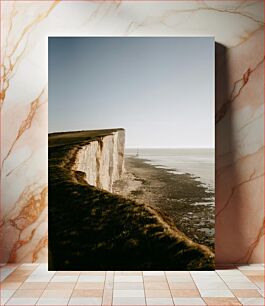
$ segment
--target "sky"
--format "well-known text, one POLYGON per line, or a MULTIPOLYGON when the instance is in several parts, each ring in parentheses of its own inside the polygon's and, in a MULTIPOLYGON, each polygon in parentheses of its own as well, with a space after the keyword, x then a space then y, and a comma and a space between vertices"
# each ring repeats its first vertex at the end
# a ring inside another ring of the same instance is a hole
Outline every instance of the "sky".
POLYGON ((113 128, 124 128, 126 132, 126 148, 185 148, 214 147, 214 37, 208 37, 49 37, 48 51, 49 133, 53 132, 113 128))

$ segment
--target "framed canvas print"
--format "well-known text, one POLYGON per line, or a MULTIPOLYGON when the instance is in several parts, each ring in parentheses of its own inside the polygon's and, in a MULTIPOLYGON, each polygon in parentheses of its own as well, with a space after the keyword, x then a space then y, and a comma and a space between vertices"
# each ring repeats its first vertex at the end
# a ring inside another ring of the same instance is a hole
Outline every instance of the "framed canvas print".
POLYGON ((49 37, 48 42, 49 131, 48 164, 49 189, 48 204, 49 270, 214 270, 214 212, 215 208, 214 189, 214 37, 49 37))
POLYGON ((0 243, 1 305, 119 305, 250 304, 263 304, 264 272, 264 1, 57 1, 1 1, 1 228, 0 243))

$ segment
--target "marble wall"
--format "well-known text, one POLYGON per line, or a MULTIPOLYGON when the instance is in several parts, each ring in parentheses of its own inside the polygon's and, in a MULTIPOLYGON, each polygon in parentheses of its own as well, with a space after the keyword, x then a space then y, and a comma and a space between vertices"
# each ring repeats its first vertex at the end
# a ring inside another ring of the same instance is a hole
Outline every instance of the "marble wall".
POLYGON ((47 106, 47 36, 111 36, 148 36, 152 35, 195 36, 213 35, 216 40, 216 192, 216 262, 264 262, 264 238, 263 225, 264 219, 263 200, 264 166, 263 162, 264 144, 263 130, 264 114, 263 104, 264 52, 264 30, 263 1, 242 1, 48 1, 1 1, 1 8, 1 179, 1 239, 0 262, 43 262, 47 260, 47 133, 48 129, 47 106))

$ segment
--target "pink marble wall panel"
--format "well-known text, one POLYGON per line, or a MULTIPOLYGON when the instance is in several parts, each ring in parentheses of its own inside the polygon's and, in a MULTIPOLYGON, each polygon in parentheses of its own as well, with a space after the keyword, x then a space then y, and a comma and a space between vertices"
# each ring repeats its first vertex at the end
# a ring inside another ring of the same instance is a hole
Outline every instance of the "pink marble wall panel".
POLYGON ((263 41, 264 26, 263 1, 105 1, 66 1, 3 1, 1 5, 1 180, 1 239, 0 262, 22 262, 47 261, 47 135, 48 131, 47 108, 47 36, 131 35, 136 36, 162 35, 187 36, 215 36, 217 44, 216 125, 216 257, 218 262, 262 262, 264 257, 263 234, 263 188, 264 176, 263 153, 264 148, 263 127, 264 118, 263 99, 264 48, 263 41))
POLYGON ((216 208, 216 258, 218 262, 253 262, 262 261, 264 257, 264 149, 264 134, 263 130, 264 116, 264 94, 263 90, 264 74, 264 58, 263 29, 260 29, 239 45, 232 48, 221 51, 220 57, 216 61, 216 72, 217 76, 216 89, 216 208))

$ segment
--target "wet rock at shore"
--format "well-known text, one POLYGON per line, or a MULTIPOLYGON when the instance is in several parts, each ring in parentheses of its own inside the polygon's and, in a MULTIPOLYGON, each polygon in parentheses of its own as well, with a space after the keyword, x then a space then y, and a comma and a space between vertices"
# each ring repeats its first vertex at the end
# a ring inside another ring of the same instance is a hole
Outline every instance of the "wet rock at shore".
POLYGON ((198 179, 187 173, 183 174, 176 174, 168 168, 167 170, 160 167, 156 167, 145 162, 147 160, 131 157, 126 157, 125 164, 125 172, 122 178, 114 183, 113 192, 126 197, 151 206, 168 222, 174 225, 195 242, 203 244, 214 250, 214 237, 215 233, 214 228, 214 192, 204 185, 198 179))

